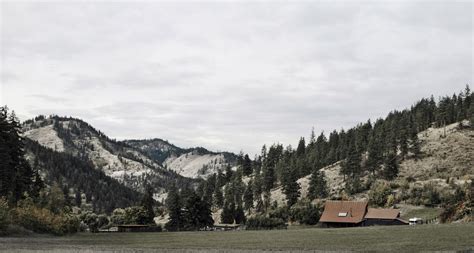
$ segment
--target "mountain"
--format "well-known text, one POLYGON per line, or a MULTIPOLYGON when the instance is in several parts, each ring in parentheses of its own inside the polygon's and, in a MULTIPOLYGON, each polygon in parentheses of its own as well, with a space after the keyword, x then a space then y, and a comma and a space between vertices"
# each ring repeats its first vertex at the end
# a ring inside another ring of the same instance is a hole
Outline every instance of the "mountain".
POLYGON ((150 139, 148 140, 126 140, 124 143, 141 151, 151 157, 155 162, 160 163, 166 168, 179 174, 185 177, 194 178, 206 178, 219 170, 223 170, 228 166, 235 168, 237 161, 237 155, 227 152, 213 152, 201 147, 183 149, 161 139, 150 139))
POLYGON ((59 153, 64 153, 89 163, 96 169, 102 172, 107 176, 118 181, 123 185, 137 191, 143 191, 145 182, 153 186, 157 195, 164 193, 173 184, 183 185, 193 183, 193 181, 164 168, 161 164, 135 148, 130 146, 125 143, 112 140, 103 133, 97 130, 87 123, 79 119, 54 116, 49 117, 39 116, 32 120, 28 120, 23 123, 24 137, 37 142, 41 145, 59 153))
POLYGON ((25 143, 26 156, 35 169, 39 170, 44 182, 48 185, 57 185, 61 187, 66 196, 69 196, 69 203, 74 198, 74 205, 83 209, 90 209, 96 212, 103 212, 110 213, 116 208, 123 208, 137 204, 143 194, 125 186, 118 181, 106 175, 103 171, 96 169, 95 165, 89 161, 84 160, 67 153, 55 151, 36 142, 26 138, 25 143))

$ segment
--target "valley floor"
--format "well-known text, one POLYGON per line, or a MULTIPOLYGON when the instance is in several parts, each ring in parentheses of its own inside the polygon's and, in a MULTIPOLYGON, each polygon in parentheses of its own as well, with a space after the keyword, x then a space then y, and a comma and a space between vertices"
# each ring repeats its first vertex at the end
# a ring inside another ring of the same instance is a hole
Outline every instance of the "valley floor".
POLYGON ((423 225, 414 227, 408 226, 388 226, 353 228, 337 229, 326 229, 312 228, 266 231, 199 232, 159 233, 103 233, 97 234, 83 233, 71 236, 59 237, 42 236, 18 238, 0 238, 0 252, 139 252, 143 253, 152 252, 238 252, 285 251, 289 252, 318 251, 394 251, 399 252, 440 251, 461 251, 470 252, 474 251, 474 223, 467 224, 423 225))

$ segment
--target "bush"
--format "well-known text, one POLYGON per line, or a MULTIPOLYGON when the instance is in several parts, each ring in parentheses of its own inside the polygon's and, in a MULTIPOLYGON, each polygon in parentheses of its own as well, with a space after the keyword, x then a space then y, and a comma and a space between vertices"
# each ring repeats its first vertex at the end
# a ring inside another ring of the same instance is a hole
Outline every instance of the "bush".
POLYGON ((125 219, 126 223, 131 224, 147 224, 148 219, 148 215, 146 211, 143 207, 139 206, 135 206, 133 207, 129 207, 125 209, 125 219))
POLYGON ((386 183, 380 182, 375 182, 377 183, 373 184, 370 190, 369 195, 369 200, 371 204, 371 205, 378 206, 385 206, 387 203, 388 198, 391 194, 391 189, 386 183))
POLYGON ((110 222, 115 225, 120 225, 125 224, 125 210, 121 208, 119 208, 114 210, 111 217, 110 218, 110 222))
POLYGON ((257 217, 252 217, 247 220, 246 227, 247 230, 262 230, 281 229, 286 229, 286 225, 284 221, 280 219, 276 218, 272 218, 264 216, 255 216, 257 217))
POLYGON ((300 224, 313 225, 317 224, 319 220, 321 213, 321 211, 319 207, 308 202, 306 203, 302 203, 298 205, 293 206, 289 211, 289 217, 292 222, 299 222, 300 224))
POLYGON ((29 204, 23 204, 13 210, 14 217, 13 219, 16 224, 22 226, 27 229, 31 230, 38 233, 49 233, 57 235, 61 235, 73 233, 77 232, 79 229, 79 220, 76 216, 69 214, 59 213, 61 214, 55 214, 48 209, 42 208, 29 204))
POLYGON ((10 222, 9 213, 9 209, 7 201, 3 198, 0 198, 0 232, 6 230, 10 222))

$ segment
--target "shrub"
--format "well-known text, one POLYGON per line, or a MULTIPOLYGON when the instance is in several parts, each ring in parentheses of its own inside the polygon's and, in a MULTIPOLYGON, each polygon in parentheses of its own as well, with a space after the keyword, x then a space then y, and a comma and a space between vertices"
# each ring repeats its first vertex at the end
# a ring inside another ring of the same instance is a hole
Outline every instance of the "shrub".
POLYGON ((124 220, 126 224, 147 224, 148 219, 148 215, 146 211, 143 207, 139 206, 132 206, 134 207, 129 207, 125 209, 125 211, 124 220))
POLYGON ((79 220, 76 216, 69 214, 59 213, 61 214, 55 214, 48 209, 42 208, 29 204, 23 204, 13 210, 14 222, 18 225, 22 226, 27 229, 31 230, 38 233, 49 233, 57 235, 61 235, 73 233, 77 232, 79 228, 79 220))
POLYGON ((281 229, 285 229, 286 225, 284 221, 280 219, 276 218, 272 218, 264 216, 255 216, 257 217, 252 217, 247 220, 246 227, 247 230, 262 230, 281 229))
POLYGON ((0 198, 0 232, 6 230, 8 226, 10 221, 9 214, 10 211, 8 205, 7 201, 3 198, 0 198))
POLYGON ((321 211, 319 207, 308 202, 306 203, 302 203, 298 205, 296 205, 291 208, 290 207, 289 216, 290 220, 294 222, 299 222, 300 224, 313 225, 317 224, 319 220, 321 213, 321 211))
POLYGON ((385 206, 387 202, 388 198, 391 194, 391 189, 386 183, 380 182, 375 182, 377 183, 373 184, 370 190, 369 195, 369 200, 372 205, 377 206, 385 206))
POLYGON ((115 225, 120 225, 125 224, 125 210, 121 208, 119 208, 114 210, 111 217, 110 218, 110 222, 115 225))

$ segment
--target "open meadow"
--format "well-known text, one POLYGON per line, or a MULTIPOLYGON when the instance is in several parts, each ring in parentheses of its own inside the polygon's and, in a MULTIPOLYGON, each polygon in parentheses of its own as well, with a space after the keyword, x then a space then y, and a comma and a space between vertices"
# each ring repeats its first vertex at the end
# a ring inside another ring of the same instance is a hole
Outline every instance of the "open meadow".
POLYGON ((474 223, 463 224, 408 226, 388 226, 334 229, 324 229, 314 228, 262 231, 195 232, 159 233, 101 233, 97 234, 85 233, 61 237, 42 236, 17 238, 0 238, 0 252, 144 252, 248 252, 271 251, 288 251, 292 252, 315 251, 385 251, 408 252, 431 251, 455 251, 472 252, 474 248, 474 223))

